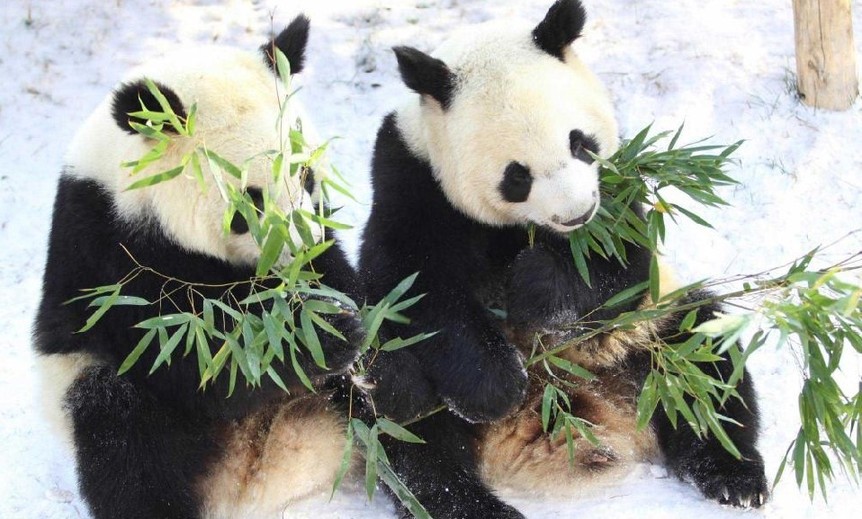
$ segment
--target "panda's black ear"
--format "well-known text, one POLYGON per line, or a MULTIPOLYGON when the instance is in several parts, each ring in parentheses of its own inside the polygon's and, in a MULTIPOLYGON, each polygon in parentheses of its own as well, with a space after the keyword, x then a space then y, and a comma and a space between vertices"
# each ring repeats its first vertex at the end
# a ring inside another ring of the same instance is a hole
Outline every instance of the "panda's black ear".
POLYGON ((586 12, 580 0, 557 0, 551 7, 543 20, 532 31, 533 40, 539 48, 557 58, 563 61, 564 49, 580 36, 586 20, 586 12))
POLYGON ((449 108, 455 85, 455 76, 444 62, 428 55, 414 48, 405 46, 398 46, 393 48, 398 62, 399 69, 403 82, 411 89, 420 94, 429 96, 439 102, 444 109, 449 108))
POLYGON ((299 15, 280 33, 261 47, 266 63, 274 72, 278 72, 275 54, 276 48, 282 52, 289 62, 291 75, 301 72, 304 66, 306 45, 308 41, 310 22, 306 15, 299 15))
MULTIPOLYGON (((124 83, 115 91, 112 106, 112 115, 117 125, 123 130, 133 135, 138 133, 130 124, 131 122, 146 124, 147 120, 143 118, 130 116, 129 113, 140 112, 144 108, 150 111, 161 112, 162 108, 155 96, 150 92, 145 81, 141 79, 130 83, 124 83)), ((159 91, 165 97, 174 113, 182 119, 187 117, 185 109, 178 95, 168 87, 158 82, 154 82, 159 91)), ((163 128, 164 132, 175 132, 171 124, 165 124, 163 128)))

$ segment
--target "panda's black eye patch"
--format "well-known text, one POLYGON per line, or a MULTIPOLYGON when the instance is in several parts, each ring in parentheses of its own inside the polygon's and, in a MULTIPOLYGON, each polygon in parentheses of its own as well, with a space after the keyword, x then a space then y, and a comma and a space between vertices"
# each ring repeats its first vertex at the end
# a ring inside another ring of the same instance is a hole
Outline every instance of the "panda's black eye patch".
POLYGON ((251 198, 254 205, 258 210, 262 212, 264 208, 263 192, 260 188, 252 187, 248 187, 246 191, 251 198))
POLYGON ((569 141, 571 153, 574 158, 582 161, 588 164, 592 164, 594 160, 587 151, 597 154, 599 153, 599 147, 596 139, 592 136, 585 135, 581 130, 574 129, 569 133, 569 141))
POLYGON ((532 177, 528 168, 523 165, 513 161, 508 164, 504 172, 503 179, 499 185, 498 188, 505 201, 514 203, 518 203, 526 201, 530 193, 532 181, 532 177))
MULTIPOLYGON (((230 226, 231 232, 234 234, 246 234, 249 230, 247 221, 238 211, 232 218, 230 226)), ((253 204, 257 210, 262 212, 264 209, 263 193, 261 189, 254 187, 248 187, 246 193, 252 200, 253 204)))

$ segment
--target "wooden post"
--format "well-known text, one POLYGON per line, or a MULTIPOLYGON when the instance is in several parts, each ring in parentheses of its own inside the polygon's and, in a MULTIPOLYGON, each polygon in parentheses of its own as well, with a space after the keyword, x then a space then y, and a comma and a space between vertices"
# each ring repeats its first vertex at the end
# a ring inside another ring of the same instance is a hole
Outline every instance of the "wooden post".
POLYGON ((797 84, 800 97, 805 104, 829 110, 846 110, 852 105, 858 94, 858 80, 856 72, 856 58, 852 28, 851 5, 850 0, 793 0, 797 71, 798 79, 797 84))

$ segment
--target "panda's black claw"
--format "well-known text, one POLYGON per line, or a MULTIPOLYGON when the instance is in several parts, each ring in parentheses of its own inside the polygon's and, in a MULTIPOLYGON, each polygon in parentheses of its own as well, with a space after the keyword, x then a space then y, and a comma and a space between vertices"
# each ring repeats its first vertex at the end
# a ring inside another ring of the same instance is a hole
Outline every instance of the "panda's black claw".
POLYGON ((759 508, 767 501, 769 494, 769 488, 763 464, 758 455, 753 459, 734 460, 729 455, 723 460, 703 460, 699 467, 691 472, 686 479, 691 479, 704 496, 725 505, 744 508, 759 508))

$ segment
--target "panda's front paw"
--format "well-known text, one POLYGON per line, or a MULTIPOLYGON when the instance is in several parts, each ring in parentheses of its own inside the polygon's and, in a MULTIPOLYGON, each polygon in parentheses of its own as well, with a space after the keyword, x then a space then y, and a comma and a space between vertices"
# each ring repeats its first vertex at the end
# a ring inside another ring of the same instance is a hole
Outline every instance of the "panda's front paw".
POLYGON ((691 480, 704 496, 724 504, 746 508, 750 507, 758 508, 766 502, 769 496, 769 488, 761 456, 756 451, 740 461, 725 452, 705 456, 699 459, 693 459, 687 474, 681 475, 686 479, 691 480))
POLYGON ((449 380, 438 381, 439 393, 452 412, 472 423, 491 422, 505 417, 520 406, 526 395, 528 376, 522 359, 517 350, 501 337, 488 341, 488 349, 481 352, 479 356, 467 355, 458 361, 457 365, 451 367, 449 380))
POLYGON ((362 321, 357 312, 352 309, 342 307, 341 313, 321 315, 336 330, 343 335, 344 340, 318 328, 318 336, 321 342, 327 369, 322 374, 336 374, 344 372, 352 366, 359 357, 359 351, 366 334, 362 321))
POLYGON ((389 352, 381 351, 377 353, 365 376, 358 380, 357 386, 366 394, 377 414, 382 415, 397 422, 401 422, 416 418, 430 411, 439 404, 440 400, 432 385, 423 372, 418 360, 408 351, 396 350, 389 352))
POLYGON ((575 273, 563 263, 563 259, 553 252, 538 247, 521 251, 514 261, 510 269, 510 275, 506 290, 508 321, 518 327, 549 329, 575 322, 579 316, 575 304, 574 287, 571 278, 575 273))

